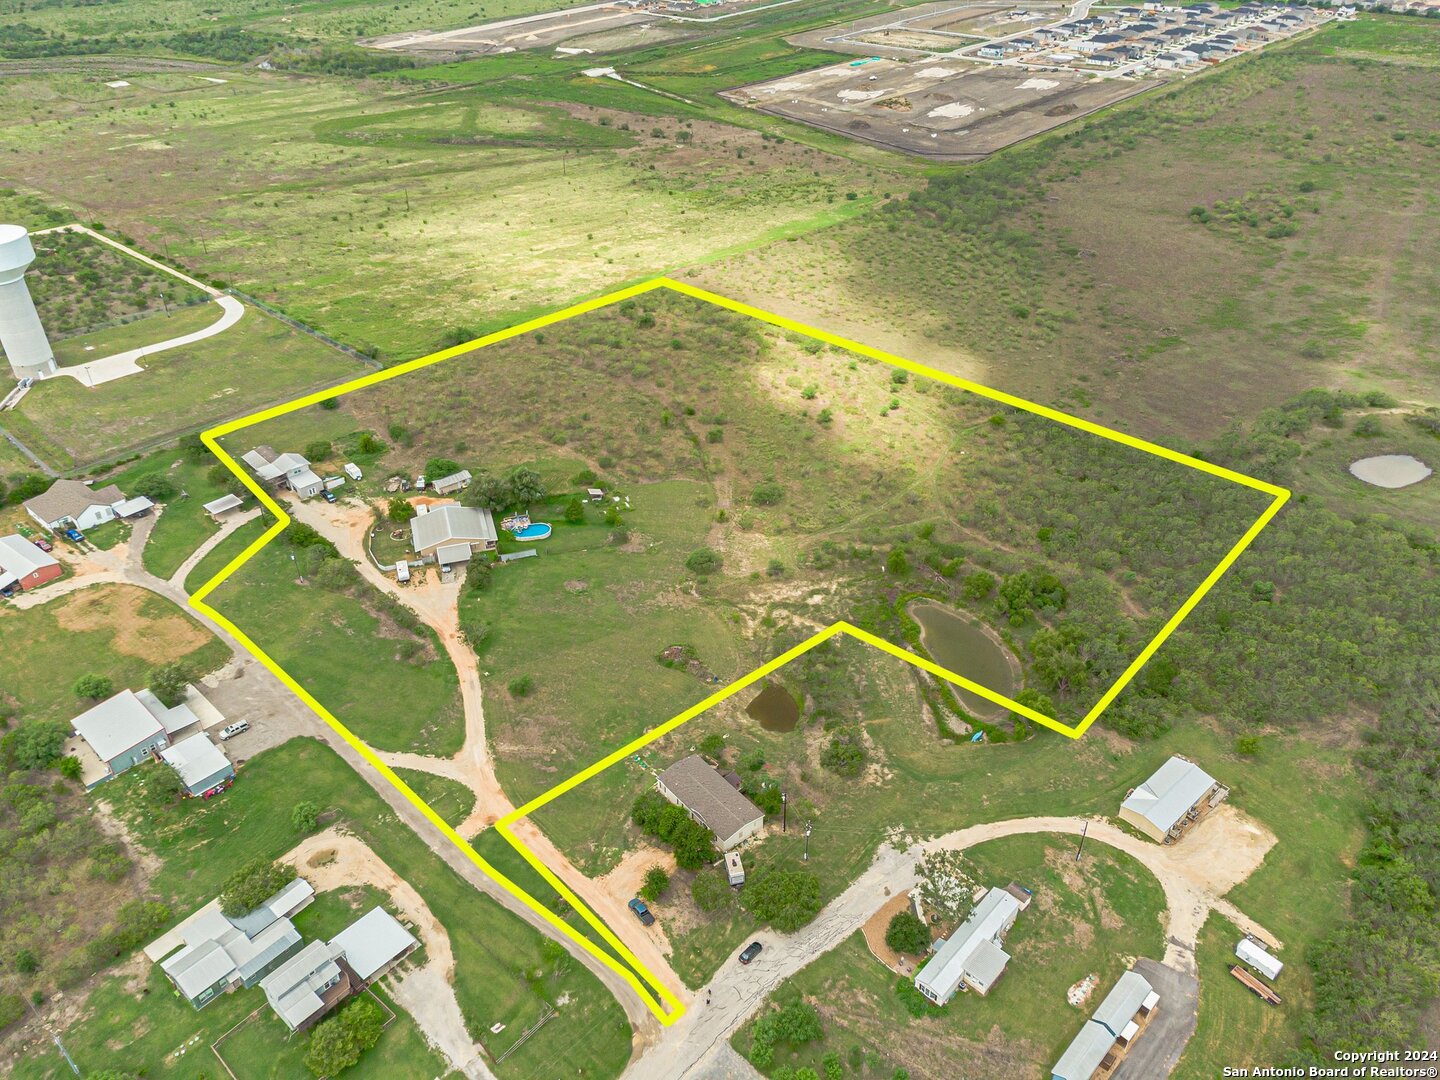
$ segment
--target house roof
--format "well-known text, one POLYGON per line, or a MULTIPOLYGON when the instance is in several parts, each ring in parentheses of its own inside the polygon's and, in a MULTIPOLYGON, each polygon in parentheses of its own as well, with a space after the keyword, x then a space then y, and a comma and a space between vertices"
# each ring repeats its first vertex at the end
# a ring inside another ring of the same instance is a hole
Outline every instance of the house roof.
MULTIPOLYGON (((309 467, 310 463, 302 454, 287 452, 266 463, 254 469, 261 479, 273 480, 309 467)), ((247 462, 250 455, 246 455, 247 462)))
POLYGON ((250 912, 229 918, 232 923, 249 934, 256 934, 265 927, 299 910, 314 896, 314 888, 307 880, 298 876, 250 912))
POLYGON ((495 543, 498 538, 493 516, 488 509, 450 503, 431 506, 428 511, 417 515, 411 522, 412 545, 417 552, 424 552, 434 548, 459 542, 482 542, 495 543))
POLYGON ((133 693, 135 697, 170 735, 199 723, 199 719, 184 701, 173 707, 167 707, 147 687, 133 693))
POLYGON ((59 565, 55 559, 28 540, 18 535, 0 536, 0 569, 18 578, 27 576, 37 570, 59 565))
POLYGON ((276 459, 277 454, 271 447, 262 445, 251 450, 242 455, 242 459, 248 466, 257 471, 276 459))
POLYGON ((472 554, 472 546, 468 543, 446 544, 436 549, 436 561, 443 566, 449 566, 468 561, 472 554))
POLYGON ((343 949, 333 944, 317 940, 310 943, 261 981, 260 985, 273 1009, 293 1030, 325 1007, 320 992, 341 973, 336 960, 343 956, 343 949))
POLYGON ((347 963, 361 980, 366 981, 396 958, 418 943, 417 939, 397 920, 382 908, 377 906, 358 919, 332 938, 330 944, 342 948, 347 963))
POLYGON ((721 839, 731 836, 744 826, 763 817, 763 812, 745 796, 730 786, 723 776, 697 755, 691 755, 672 764, 659 775, 659 782, 721 839))
MULTIPOLYGON (((978 958, 979 971, 970 972, 970 959, 983 942, 993 942, 1006 924, 1020 909, 1020 902, 1006 890, 992 887, 962 926, 946 941, 917 974, 915 982, 927 984, 941 999, 951 994, 967 972, 985 985, 994 979, 982 980, 978 975, 992 971, 996 957, 988 950, 983 950, 978 958)), ((996 952, 1005 959, 999 964, 1002 969, 1009 956, 997 948, 996 952)))
POLYGON ((111 504, 112 510, 119 516, 123 518, 131 517, 153 508, 154 502, 146 497, 140 496, 126 499, 122 499, 111 504))
POLYGON ((1124 801, 1122 808, 1145 817, 1162 832, 1168 832, 1184 814, 1215 786, 1216 781, 1197 765, 1178 756, 1172 756, 1124 801))
POLYGON ((192 787, 231 767, 228 757, 203 733, 197 733, 161 751, 162 758, 176 770, 187 787, 192 787))
POLYGON ((111 506, 126 499, 125 494, 114 484, 101 488, 92 488, 79 481, 67 479, 57 479, 46 492, 25 501, 25 508, 39 519, 48 523, 77 517, 88 508, 96 505, 111 506))
POLYGON ((1118 1037, 1153 990, 1152 985, 1136 971, 1127 971, 1122 975, 1094 1012, 1092 1019, 1109 1031, 1112 1037, 1118 1037))
POLYGON ((249 935, 223 915, 217 900, 178 927, 186 946, 163 961, 161 967, 191 1000, 218 982, 237 976, 243 980, 248 980, 302 941, 300 935, 288 919, 272 920, 249 935))
POLYGON ((471 471, 462 469, 458 472, 448 475, 432 482, 432 487, 439 488, 444 488, 467 483, 472 479, 471 471))
POLYGON ((240 506, 243 500, 237 495, 231 493, 203 505, 204 510, 212 514, 220 514, 240 506))
POLYGON ((1101 1025, 1088 1020, 1051 1070, 1052 1080, 1089 1080, 1114 1044, 1117 1037, 1101 1025))
POLYGON ((73 728, 90 746, 101 760, 107 762, 139 744, 164 733, 164 727, 133 691, 126 689, 99 703, 75 718, 72 723, 73 728))

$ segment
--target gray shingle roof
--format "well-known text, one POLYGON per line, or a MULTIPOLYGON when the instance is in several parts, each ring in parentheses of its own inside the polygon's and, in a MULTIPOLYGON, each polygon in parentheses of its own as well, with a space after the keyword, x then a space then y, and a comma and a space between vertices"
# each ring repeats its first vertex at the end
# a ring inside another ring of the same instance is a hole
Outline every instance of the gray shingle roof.
POLYGON ((57 479, 46 492, 25 501, 25 508, 38 518, 48 523, 78 516, 92 505, 108 506, 126 499, 125 494, 114 484, 101 488, 91 488, 77 480, 57 479))
POLYGON ((674 763, 660 774, 658 781, 721 839, 730 837, 745 825, 763 816, 763 812, 745 796, 736 790, 713 768, 698 755, 691 755, 674 763))

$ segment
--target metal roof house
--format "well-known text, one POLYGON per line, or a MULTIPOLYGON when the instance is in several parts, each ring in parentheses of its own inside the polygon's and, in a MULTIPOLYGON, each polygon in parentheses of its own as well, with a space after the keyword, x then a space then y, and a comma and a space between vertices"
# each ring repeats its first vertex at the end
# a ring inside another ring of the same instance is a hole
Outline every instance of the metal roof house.
POLYGON ((1157 841, 1167 844, 1177 838, 1186 826, 1198 816, 1203 804, 1214 805, 1229 792, 1197 765, 1177 755, 1173 756, 1142 784, 1131 792, 1122 804, 1119 817, 1157 841))
POLYGON ((235 776, 234 767, 221 749, 201 731, 160 751, 162 759, 176 770, 185 786, 187 794, 193 797, 204 796, 222 787, 235 776))
POLYGON ((377 906, 355 921, 330 940, 330 945, 342 949, 346 961, 361 984, 368 985, 386 972, 389 968, 419 947, 419 941, 397 920, 382 908, 377 906))
POLYGON ((92 488, 77 480, 57 479, 46 492, 25 501, 24 506, 30 517, 47 530, 58 531, 71 527, 84 531, 113 520, 116 515, 115 504, 126 502, 126 495, 114 484, 101 488, 92 488))
POLYGON ((1099 1071, 1107 1074, 1138 1034, 1158 1006, 1159 996, 1148 981, 1135 970, 1124 972, 1052 1069, 1052 1080, 1091 1080, 1099 1071))
POLYGON ((467 548, 462 557, 455 549, 447 552, 453 562, 465 561, 477 546, 481 550, 494 550, 498 541, 498 533, 490 510, 478 507, 469 507, 451 503, 437 506, 419 507, 420 512, 411 522, 412 548, 420 555, 438 554, 441 548, 467 548))
POLYGON ((763 824, 764 814, 756 805, 729 784, 722 775, 698 755, 691 755, 672 764, 660 774, 656 781, 656 788, 667 800, 686 809, 692 818, 713 832, 720 850, 727 851, 757 834, 763 824))
POLYGON ((1273 982, 1283 969, 1284 963, 1272 955, 1258 942, 1247 936, 1239 941, 1235 949, 1235 954, 1240 960, 1254 968, 1273 982))
POLYGON ((278 455, 271 447, 261 446, 242 455, 242 459, 255 473, 259 479, 272 483, 281 488, 288 488, 303 500, 319 495, 325 484, 312 470, 310 462, 301 454, 290 452, 278 455))
POLYGON ((944 1005, 964 984, 984 996, 1002 975, 1010 957, 1001 946, 1003 936, 1014 923, 1024 905, 1012 893, 1004 889, 992 887, 963 924, 940 947, 915 976, 915 985, 929 1000, 944 1005))
MULTIPOLYGON (((221 993, 238 986, 252 986, 302 941, 289 917, 311 903, 315 892, 308 882, 298 878, 246 916, 231 919, 223 914, 218 898, 189 917, 157 943, 159 949, 173 950, 178 943, 184 946, 161 961, 161 969, 196 1009, 202 1008, 221 993)), ((147 955, 157 959, 154 946, 146 948, 147 955)))
POLYGON ((186 703, 167 708, 148 688, 133 692, 126 688, 76 717, 71 726, 107 768, 106 778, 112 777, 158 754, 170 745, 172 736, 199 723, 199 719, 186 703))
POLYGON ((0 591, 15 588, 23 590, 37 587, 61 576, 64 570, 57 560, 30 541, 18 535, 0 536, 0 591))
POLYGON ((322 941, 312 941, 261 981, 260 985, 273 1010, 292 1032, 304 1031, 315 1024, 327 1013, 359 988, 357 980, 345 959, 343 947, 322 941))

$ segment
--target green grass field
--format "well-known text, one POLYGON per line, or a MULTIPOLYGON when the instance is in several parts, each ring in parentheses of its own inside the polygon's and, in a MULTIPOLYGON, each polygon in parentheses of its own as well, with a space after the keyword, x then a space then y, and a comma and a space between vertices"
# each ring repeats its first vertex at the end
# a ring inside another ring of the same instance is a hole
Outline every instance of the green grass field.
POLYGON ((359 585, 351 596, 314 583, 298 584, 297 568, 283 542, 267 546, 211 595, 208 601, 240 627, 359 737, 380 750, 409 750, 441 756, 451 756, 463 745, 463 718, 455 670, 429 630, 417 635, 396 621, 392 603, 367 585, 359 585), (286 618, 274 618, 283 609, 286 618))
POLYGON ((397 769, 395 773, 452 827, 457 828, 463 823, 475 807, 475 794, 461 782, 430 773, 407 769, 397 769))
POLYGON ((132 321, 63 339, 53 343, 56 362, 63 367, 74 366, 128 350, 150 346, 171 338, 197 332, 213 324, 223 316, 223 311, 214 303, 202 303, 178 309, 171 314, 155 313, 132 321))

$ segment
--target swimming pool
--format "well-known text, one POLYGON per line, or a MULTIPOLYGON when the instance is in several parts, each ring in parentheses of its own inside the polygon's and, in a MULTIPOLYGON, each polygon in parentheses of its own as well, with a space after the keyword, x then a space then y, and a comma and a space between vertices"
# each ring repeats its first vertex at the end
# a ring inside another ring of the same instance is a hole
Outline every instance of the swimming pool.
POLYGON ((523 541, 536 541, 548 538, 552 531, 551 525, 547 523, 533 523, 513 533, 515 539, 523 541))

